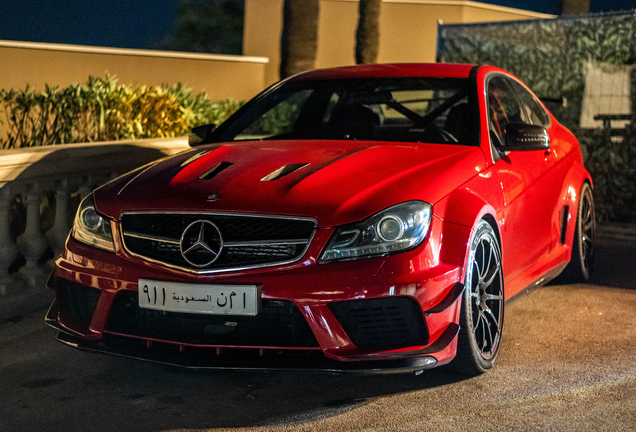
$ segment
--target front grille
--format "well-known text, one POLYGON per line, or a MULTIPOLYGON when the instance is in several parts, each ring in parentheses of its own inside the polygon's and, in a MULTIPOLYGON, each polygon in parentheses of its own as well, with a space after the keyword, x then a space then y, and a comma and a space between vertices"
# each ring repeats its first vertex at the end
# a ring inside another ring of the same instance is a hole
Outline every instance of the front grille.
POLYGON ((139 308, 136 292, 123 291, 116 296, 110 311, 106 327, 107 332, 168 341, 204 345, 221 345, 275 347, 315 347, 319 346, 310 328, 301 312, 292 301, 262 299, 262 308, 257 316, 240 316, 210 315, 159 311, 139 308))
POLYGON ((253 266, 270 265, 292 262, 300 258, 308 246, 315 228, 315 221, 311 219, 293 219, 278 217, 265 217, 219 214, 161 214, 140 213, 136 214, 124 214, 121 219, 121 223, 124 245, 131 254, 170 266, 201 272, 210 272, 235 268, 248 268, 253 266), (194 251, 189 263, 181 253, 181 241, 183 237, 192 244, 195 240, 196 230, 189 233, 190 237, 183 235, 186 228, 197 221, 210 221, 219 228, 223 241, 223 247, 218 258, 210 264, 206 264, 209 260, 205 258, 206 250, 194 251))
POLYGON ((429 339, 427 330, 423 320, 421 309, 413 298, 399 296, 374 299, 365 299, 330 303, 329 308, 354 344, 361 348, 389 349, 421 345, 427 345, 429 339))
POLYGON ((98 303, 101 294, 100 290, 63 279, 58 279, 58 299, 60 315, 63 319, 67 319, 75 323, 86 326, 90 325, 93 315, 98 303))

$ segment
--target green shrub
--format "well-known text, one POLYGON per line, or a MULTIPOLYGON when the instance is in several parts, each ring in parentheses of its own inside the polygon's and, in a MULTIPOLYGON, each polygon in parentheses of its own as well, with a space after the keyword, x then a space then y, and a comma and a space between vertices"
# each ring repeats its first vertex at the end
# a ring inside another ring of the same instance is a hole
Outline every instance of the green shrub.
POLYGON ((210 101, 205 93, 194 95, 180 84, 173 86, 131 86, 117 85, 117 79, 107 74, 105 78, 89 77, 87 84, 75 84, 62 89, 48 86, 40 93, 27 86, 24 90, 0 90, 0 121, 4 116, 6 136, 0 138, 0 147, 5 149, 70 143, 149 138, 185 136, 191 127, 208 123, 220 124, 244 103, 231 100, 210 101))

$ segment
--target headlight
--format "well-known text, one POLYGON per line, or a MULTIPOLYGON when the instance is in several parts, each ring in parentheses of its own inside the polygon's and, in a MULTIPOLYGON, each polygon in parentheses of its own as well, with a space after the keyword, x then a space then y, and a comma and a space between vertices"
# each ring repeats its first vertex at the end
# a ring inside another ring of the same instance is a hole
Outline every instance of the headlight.
POLYGON ((320 260, 324 261, 362 257, 384 254, 412 249, 418 246, 425 238, 429 229, 432 215, 432 205, 421 201, 409 201, 394 206, 379 212, 363 221, 337 228, 321 256, 320 260))
POLYGON ((109 219, 96 212, 92 193, 81 202, 74 221, 72 232, 72 237, 79 241, 96 247, 114 252, 115 251, 110 223, 109 219))

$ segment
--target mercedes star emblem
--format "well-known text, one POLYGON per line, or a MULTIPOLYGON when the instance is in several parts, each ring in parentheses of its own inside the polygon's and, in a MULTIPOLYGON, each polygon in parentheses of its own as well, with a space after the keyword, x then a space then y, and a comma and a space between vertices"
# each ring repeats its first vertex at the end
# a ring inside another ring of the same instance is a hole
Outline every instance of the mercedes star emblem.
POLYGON ((206 220, 197 220, 186 227, 181 236, 180 243, 180 252, 184 259, 190 264, 198 268, 207 267, 217 260, 223 248, 223 241, 220 230, 213 222, 206 220))

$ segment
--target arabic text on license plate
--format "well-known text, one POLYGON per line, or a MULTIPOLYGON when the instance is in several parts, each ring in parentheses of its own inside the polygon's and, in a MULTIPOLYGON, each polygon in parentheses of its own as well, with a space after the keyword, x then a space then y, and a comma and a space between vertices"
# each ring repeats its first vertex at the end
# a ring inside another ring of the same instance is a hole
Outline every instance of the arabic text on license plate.
POLYGON ((158 281, 143 279, 139 279, 138 284, 139 289, 138 293, 139 305, 142 308, 176 312, 228 315, 248 315, 253 316, 258 314, 260 307, 260 290, 258 286, 252 285, 228 285, 206 284, 194 284, 158 281))

